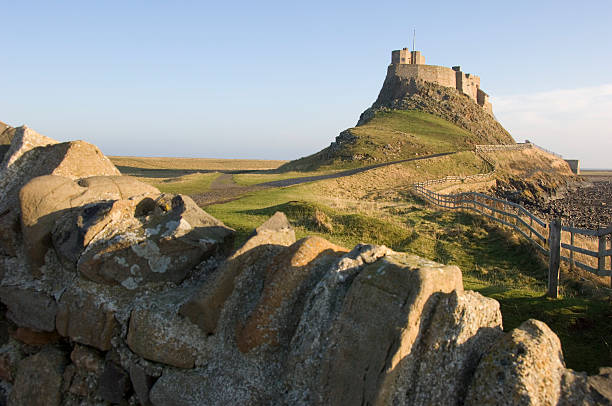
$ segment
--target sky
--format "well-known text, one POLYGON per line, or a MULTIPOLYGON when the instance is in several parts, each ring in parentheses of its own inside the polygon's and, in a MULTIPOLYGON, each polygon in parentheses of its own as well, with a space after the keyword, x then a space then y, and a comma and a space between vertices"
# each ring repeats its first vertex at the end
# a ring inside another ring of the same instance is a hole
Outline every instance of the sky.
POLYGON ((481 76, 481 86, 491 97, 495 116, 519 143, 526 139, 570 158, 580 159, 582 168, 612 168, 612 1, 445 1, 427 2, 399 1, 261 1, 257 2, 157 1, 0 1, 2 20, 0 79, 0 120, 13 126, 26 125, 47 136, 62 141, 80 139, 97 144, 106 155, 161 156, 219 158, 294 159, 323 149, 343 130, 355 125, 361 112, 373 104, 382 85, 392 50, 412 46, 412 29, 416 29, 416 48, 422 51, 428 65, 461 66, 463 71, 481 76))

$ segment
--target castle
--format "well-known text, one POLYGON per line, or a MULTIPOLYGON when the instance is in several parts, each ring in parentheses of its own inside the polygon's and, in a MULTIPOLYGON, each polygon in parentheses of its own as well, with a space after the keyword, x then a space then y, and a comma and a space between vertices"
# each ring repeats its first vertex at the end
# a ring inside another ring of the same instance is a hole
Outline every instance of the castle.
POLYGON ((492 116, 492 106, 489 100, 489 96, 480 87, 480 77, 467 73, 463 73, 458 65, 451 68, 440 66, 425 64, 425 58, 420 51, 411 51, 406 48, 392 51, 391 65, 388 66, 387 76, 395 76, 401 79, 412 79, 435 83, 442 86, 455 88, 473 100, 492 116))

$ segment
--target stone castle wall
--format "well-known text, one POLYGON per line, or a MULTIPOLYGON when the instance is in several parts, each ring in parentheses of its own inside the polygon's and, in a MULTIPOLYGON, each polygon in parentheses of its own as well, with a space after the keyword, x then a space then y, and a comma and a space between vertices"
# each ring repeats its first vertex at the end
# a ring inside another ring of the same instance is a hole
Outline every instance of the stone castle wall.
POLYGON ((455 88, 463 93, 485 109, 488 113, 492 115, 492 107, 487 94, 480 89, 480 77, 478 76, 461 72, 459 66, 453 69, 442 66, 433 65, 411 64, 399 64, 390 64, 388 68, 387 76, 395 76, 402 79, 412 79, 435 83, 442 86, 455 88))
POLYGON ((456 88, 456 77, 455 73, 452 69, 440 66, 428 65, 414 65, 400 64, 398 65, 390 65, 388 69, 388 75, 394 75, 401 78, 408 79, 420 79, 429 82, 436 83, 443 86, 456 88))

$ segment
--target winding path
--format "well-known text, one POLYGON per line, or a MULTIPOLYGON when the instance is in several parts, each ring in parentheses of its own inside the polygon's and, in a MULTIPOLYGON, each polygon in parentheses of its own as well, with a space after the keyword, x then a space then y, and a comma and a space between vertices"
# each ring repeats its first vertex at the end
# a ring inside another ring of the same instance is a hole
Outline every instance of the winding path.
POLYGON ((441 157, 458 153, 454 151, 395 161, 387 162, 343 171, 330 174, 302 177, 266 182, 254 185, 246 186, 235 183, 233 179, 233 173, 223 173, 212 182, 208 190, 205 192, 197 194, 191 196, 199 206, 204 206, 225 203, 235 200, 250 192, 271 188, 284 187, 321 180, 345 177, 382 167, 402 163, 441 157))

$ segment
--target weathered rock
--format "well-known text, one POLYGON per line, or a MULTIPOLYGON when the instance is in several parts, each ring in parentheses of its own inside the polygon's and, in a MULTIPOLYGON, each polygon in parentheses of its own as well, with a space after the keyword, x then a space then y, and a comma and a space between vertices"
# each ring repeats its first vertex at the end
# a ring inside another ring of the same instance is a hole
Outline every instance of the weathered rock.
POLYGON ((64 369, 66 364, 66 357, 64 353, 58 349, 51 347, 45 347, 41 352, 24 359, 19 363, 16 378, 9 399, 9 404, 13 405, 34 406, 47 406, 60 405, 62 397, 61 393, 64 369))
POLYGON ((182 368, 193 368, 196 360, 198 342, 202 343, 206 340, 206 336, 200 332, 197 327, 179 317, 170 310, 150 309, 134 309, 131 314, 127 339, 128 346, 132 351, 146 359, 182 368))
POLYGON ((136 363, 132 363, 129 370, 130 378, 135 393, 141 405, 147 406, 151 404, 149 395, 151 389, 156 382, 156 378, 146 373, 145 369, 136 363))
POLYGON ((99 394, 107 402, 118 404, 123 400, 131 388, 130 380, 127 372, 113 362, 107 362, 99 381, 99 394))
MULTIPOLYGON (((128 289, 134 289, 151 282, 171 282, 178 283, 185 279, 197 264, 214 255, 225 254, 232 247, 234 231, 199 208, 190 197, 182 195, 162 195, 155 200, 148 198, 114 202, 109 210, 97 210, 99 221, 93 220, 89 223, 93 228, 100 221, 110 219, 105 227, 97 233, 80 256, 77 265, 78 272, 92 281, 108 284, 119 284, 128 289)), ((93 210, 93 206, 87 206, 86 210, 93 210)))
MULTIPOLYGON (((16 132, 11 141, 11 146, 0 166, 0 223, 14 225, 15 219, 19 218, 20 211, 18 194, 22 187, 33 178, 44 175, 56 175, 76 179, 92 176, 105 175, 121 175, 115 167, 95 146, 82 141, 60 143, 37 134, 24 126, 23 129, 16 132), (9 215, 8 219, 1 218, 9 215)), ((14 247, 19 246, 20 242, 18 236, 15 232, 0 232, 0 246, 6 254, 15 255, 14 247)))
POLYGON ((329 388, 324 403, 351 404, 374 403, 381 393, 385 393, 396 378, 399 364, 405 357, 410 355, 419 334, 423 318, 431 309, 433 295, 438 292, 447 293, 454 291, 463 292, 461 272, 456 266, 443 266, 439 264, 427 266, 417 266, 418 259, 401 256, 388 256, 363 269, 355 278, 345 299, 340 313, 331 331, 330 341, 337 344, 331 348, 321 365, 320 379, 323 387, 329 388))
POLYGON ((270 257, 271 252, 276 250, 267 246, 289 246, 295 242, 295 233, 284 213, 276 212, 273 216, 256 229, 254 235, 246 241, 244 245, 229 257, 219 268, 180 309, 180 314, 188 318, 205 332, 211 334, 215 332, 221 310, 227 299, 233 291, 236 277, 255 262, 260 261, 265 257, 270 257))
POLYGON ((321 402, 317 385, 319 385, 318 377, 321 371, 321 361, 326 355, 333 343, 330 339, 329 335, 341 309, 347 293, 355 276, 366 266, 375 262, 386 255, 392 254, 391 250, 383 246, 359 245, 341 259, 338 263, 331 267, 324 277, 310 293, 305 305, 304 310, 290 346, 286 369, 286 379, 289 392, 286 402, 293 404, 304 404, 321 402))
POLYGON ((57 141, 42 135, 31 129, 26 126, 22 126, 4 134, 4 132, 9 128, 5 128, 2 132, 2 145, 9 145, 9 146, 0 165, 0 171, 5 170, 18 160, 22 155, 31 150, 38 147, 42 147, 59 143, 57 141))
POLYGON ((296 306, 299 302, 303 303, 305 293, 309 291, 328 269, 331 263, 348 251, 319 237, 307 237, 297 242, 286 250, 275 257, 273 262, 268 269, 261 298, 245 324, 237 333, 237 346, 244 353, 262 345, 279 346, 282 340, 287 345, 294 331, 302 311, 301 306, 296 306))
POLYGON ((14 286, 2 286, 0 289, 0 300, 8 307, 7 318, 19 326, 26 327, 34 330, 41 331, 51 332, 55 330, 55 319, 57 312, 57 305, 54 299, 45 293, 30 289, 21 288, 14 286))
POLYGON ((11 333, 11 337, 25 344, 33 346, 41 346, 53 343, 55 343, 60 340, 60 336, 58 335, 56 331, 50 332, 39 332, 28 328, 22 327, 18 327, 15 331, 11 333))
POLYGON ((69 337, 76 342, 94 347, 107 352, 111 347, 111 339, 118 331, 119 326, 115 318, 114 311, 109 304, 102 301, 95 295, 75 287, 66 291, 61 298, 58 307, 56 322, 57 331, 63 336, 69 337))
POLYGON ((378 404, 405 404, 414 405, 437 404, 462 404, 468 387, 480 359, 490 346, 502 334, 502 320, 498 302, 471 291, 462 292, 454 291, 448 294, 436 294, 439 298, 430 317, 423 315, 418 339, 411 353, 402 359, 396 367, 395 380, 389 386, 378 400, 378 404))
POLYGON ((515 329, 499 338, 480 362, 468 391, 465 405, 514 405, 518 404, 529 405, 557 404, 560 397, 561 379, 565 371, 565 367, 559 339, 544 323, 536 320, 528 320, 515 329))
MULTIPOLYGON (((77 180, 59 176, 48 175, 35 178, 28 182, 21 190, 19 194, 22 223, 22 228, 25 250, 31 262, 38 266, 42 264, 46 252, 51 246, 51 233, 56 221, 70 209, 81 207, 93 202, 123 199, 147 194, 154 195, 159 194, 158 190, 133 178, 120 176, 99 176, 77 180)), ((62 245, 81 247, 81 251, 93 236, 79 234, 83 227, 79 227, 85 219, 81 216, 77 221, 68 225, 72 227, 62 232, 60 237, 77 239, 79 241, 58 241, 62 245)), ((100 230, 89 230, 90 235, 93 232, 100 230)), ((58 251, 64 253, 60 248, 58 251)))

